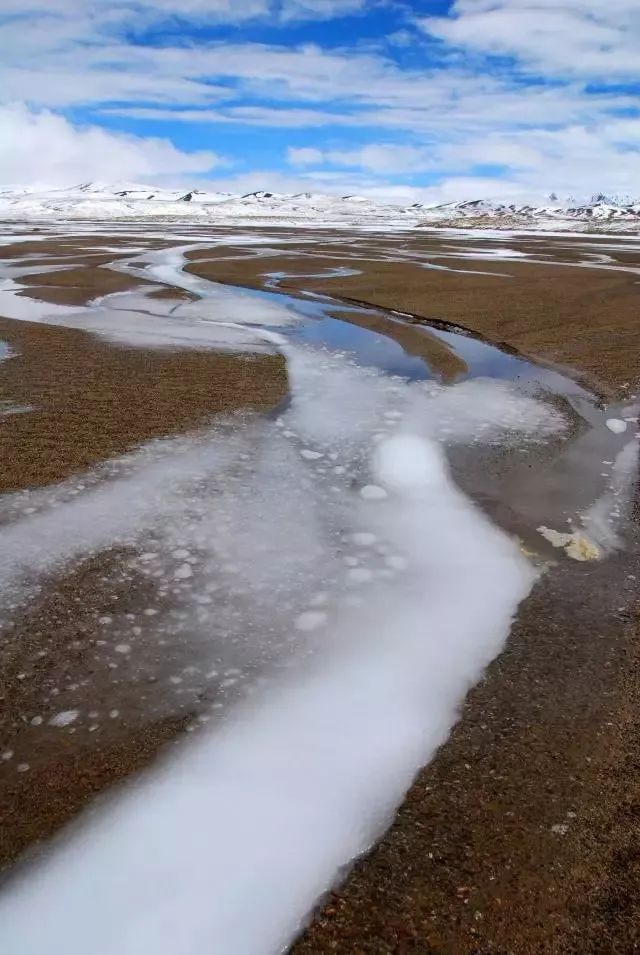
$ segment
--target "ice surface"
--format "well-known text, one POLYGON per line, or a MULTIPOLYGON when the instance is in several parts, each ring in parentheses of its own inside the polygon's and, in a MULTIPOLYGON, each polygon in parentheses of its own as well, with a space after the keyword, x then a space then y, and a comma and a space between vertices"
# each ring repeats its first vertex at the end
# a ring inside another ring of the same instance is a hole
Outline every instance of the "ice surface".
POLYGON ((46 866, 6 892, 0 910, 0 940, 3 950, 42 955, 62 946, 68 955, 161 953, 241 952, 245 955, 279 952, 340 868, 368 846, 384 826, 415 773, 447 735, 461 698, 505 641, 512 613, 532 582, 532 574, 513 543, 476 512, 448 480, 445 467, 432 467, 438 457, 423 439, 383 442, 377 456, 377 480, 391 476, 390 496, 377 510, 377 532, 410 555, 411 575, 399 585, 378 587, 365 608, 344 610, 333 623, 335 638, 330 652, 250 706, 240 709, 232 720, 121 797, 92 822, 81 826, 46 866), (399 483, 398 453, 410 472, 399 483))
POLYGON ((613 460, 610 474, 602 475, 609 477, 604 491, 588 509, 578 516, 574 527, 561 531, 541 525, 538 530, 554 547, 563 548, 569 557, 580 562, 602 558, 623 547, 624 529, 629 517, 633 495, 633 489, 637 479, 639 467, 639 446, 637 437, 624 445, 613 460))
MULTIPOLYGON (((25 955, 87 955, 200 955, 205 951, 263 955, 282 950, 340 871, 379 836, 416 773, 446 738, 465 694, 505 642, 513 613, 533 582, 533 572, 514 542, 490 523, 451 482, 444 454, 432 437, 453 418, 459 439, 474 436, 480 419, 493 435, 521 434, 562 425, 556 413, 531 397, 520 402, 490 381, 477 382, 472 401, 447 397, 457 389, 428 391, 365 369, 341 356, 286 345, 293 385, 292 402, 278 423, 260 418, 150 445, 81 481, 8 499, 0 571, 0 590, 14 595, 31 580, 114 545, 138 549, 141 567, 158 568, 160 588, 182 567, 194 568, 172 595, 178 614, 163 631, 181 641, 196 640, 191 661, 230 692, 240 692, 251 667, 281 662, 264 688, 228 710, 224 723, 200 726, 200 738, 70 831, 48 860, 6 889, 0 905, 0 950, 25 955), (205 655, 219 626, 242 661, 221 668, 205 655), (312 445, 345 470, 343 475, 322 472, 322 459, 306 460, 299 453, 312 445), (350 585, 342 556, 359 543, 356 587, 350 585), (220 591, 227 599, 219 603, 202 603, 220 591)), ((167 694, 184 686, 184 672, 163 684, 167 694)))
POLYGON ((112 263, 112 267, 139 280, 141 275, 189 292, 199 297, 193 301, 151 299, 142 289, 112 294, 95 300, 87 306, 69 306, 50 304, 20 293, 25 289, 19 282, 19 276, 44 271, 41 267, 7 263, 3 265, 0 280, 0 311, 5 317, 87 330, 116 342, 147 348, 211 348, 247 352, 274 352, 278 336, 266 330, 293 324, 301 319, 295 310, 259 293, 228 288, 199 278, 183 271, 186 253, 196 245, 145 252, 139 249, 128 259, 112 263))
POLYGON ((624 529, 629 517, 633 495, 633 489, 638 477, 639 463, 639 443, 637 437, 626 443, 615 458, 607 488, 601 496, 582 516, 582 521, 587 532, 605 554, 622 548, 624 529))
POLYGON ((30 955, 63 951, 69 955, 198 955, 205 951, 261 955, 282 950, 335 876, 381 834, 414 775, 446 737, 465 693, 504 644, 513 614, 534 576, 515 543, 488 522, 452 484, 440 438, 452 443, 544 440, 565 427, 560 411, 507 383, 481 379, 449 387, 392 379, 339 354, 295 345, 272 333, 298 319, 295 310, 270 298, 221 288, 182 271, 185 248, 136 255, 145 275, 196 294, 198 302, 151 301, 137 292, 107 297, 89 309, 59 309, 17 298, 11 276, 4 280, 7 306, 40 312, 40 320, 69 323, 138 344, 219 344, 227 333, 233 346, 277 346, 287 358, 292 402, 277 422, 256 416, 149 445, 93 473, 55 488, 4 496, 0 594, 6 606, 26 599, 41 580, 111 548, 126 548, 132 567, 157 588, 157 600, 136 621, 102 617, 104 645, 129 668, 144 650, 141 623, 152 616, 153 633, 168 654, 179 645, 190 663, 163 676, 161 696, 168 699, 200 675, 219 689, 211 713, 202 714, 199 739, 69 832, 47 861, 8 888, 0 905, 0 951, 30 955), (215 708, 224 710, 224 721, 208 723, 215 708))

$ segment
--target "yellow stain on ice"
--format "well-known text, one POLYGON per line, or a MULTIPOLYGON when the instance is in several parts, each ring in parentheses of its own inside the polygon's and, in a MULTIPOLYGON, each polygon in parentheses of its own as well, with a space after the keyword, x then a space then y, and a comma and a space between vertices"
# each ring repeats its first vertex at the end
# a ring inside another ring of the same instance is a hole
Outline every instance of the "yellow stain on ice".
POLYGON ((577 561, 586 562, 600 559, 602 555, 601 550, 596 543, 584 534, 577 531, 569 533, 559 532, 541 525, 538 529, 539 533, 555 547, 564 549, 568 557, 577 561))

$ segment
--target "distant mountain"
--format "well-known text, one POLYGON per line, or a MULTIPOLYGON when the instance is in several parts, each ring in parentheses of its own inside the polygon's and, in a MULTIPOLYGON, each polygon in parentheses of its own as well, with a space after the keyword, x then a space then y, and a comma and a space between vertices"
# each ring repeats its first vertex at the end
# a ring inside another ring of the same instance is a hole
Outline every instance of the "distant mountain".
POLYGON ((596 194, 584 203, 571 198, 560 200, 554 193, 541 205, 478 199, 432 205, 417 203, 405 206, 385 204, 357 195, 333 196, 308 192, 289 195, 260 190, 242 195, 198 189, 180 190, 126 182, 114 184, 87 182, 68 188, 16 187, 0 188, 0 219, 19 220, 177 220, 232 224, 237 222, 286 225, 369 226, 384 228, 475 228, 637 232, 640 228, 640 199, 596 194))
POLYGON ((354 196, 340 197, 309 193, 286 195, 261 190, 241 195, 195 189, 184 191, 130 183, 105 184, 88 181, 69 188, 16 187, 0 189, 0 219, 85 219, 106 220, 159 219, 202 220, 224 223, 242 221, 286 224, 309 223, 357 224, 364 220, 390 221, 404 215, 404 210, 354 196))
POLYGON ((640 225, 640 199, 626 198, 622 200, 609 197, 600 194, 587 203, 580 204, 571 199, 563 203, 559 202, 555 196, 551 196, 548 204, 538 206, 527 204, 510 204, 503 202, 482 199, 453 202, 432 206, 413 206, 416 210, 420 207, 423 214, 422 225, 453 223, 469 225, 473 223, 494 225, 501 224, 523 225, 544 222, 557 229, 561 223, 569 224, 579 222, 584 224, 627 223, 640 225))

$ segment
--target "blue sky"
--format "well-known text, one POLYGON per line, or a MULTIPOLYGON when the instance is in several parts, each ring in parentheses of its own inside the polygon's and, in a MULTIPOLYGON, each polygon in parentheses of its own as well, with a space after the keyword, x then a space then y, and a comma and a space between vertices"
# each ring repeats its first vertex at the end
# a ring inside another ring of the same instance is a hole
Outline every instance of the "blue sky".
POLYGON ((68 0, 3 0, 0 16, 0 179, 5 182, 68 184, 87 179, 192 184, 211 189, 358 193, 401 202, 491 196, 533 200, 550 192, 581 197, 595 191, 640 193, 640 5, 637 0, 258 0, 68 0))

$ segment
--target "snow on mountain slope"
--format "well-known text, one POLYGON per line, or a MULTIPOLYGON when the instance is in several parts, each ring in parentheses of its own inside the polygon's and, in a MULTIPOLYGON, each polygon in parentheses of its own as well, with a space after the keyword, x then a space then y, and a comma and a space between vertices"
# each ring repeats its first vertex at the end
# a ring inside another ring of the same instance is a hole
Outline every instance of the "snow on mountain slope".
POLYGON ((624 224, 640 226, 640 200, 610 198, 605 196, 596 196, 590 202, 579 203, 572 199, 561 204, 554 200, 543 206, 476 200, 448 203, 435 206, 413 206, 415 210, 422 208, 422 225, 451 224, 468 225, 478 223, 494 226, 544 223, 549 228, 578 224, 624 224))
POLYGON ((599 195, 584 203, 573 200, 558 202, 553 195, 545 205, 510 204, 484 199, 429 205, 418 203, 408 206, 382 204, 358 195, 337 196, 309 193, 290 195, 259 191, 243 195, 197 189, 183 190, 132 183, 109 184, 89 181, 70 188, 16 187, 0 188, 0 219, 103 220, 164 219, 228 224, 241 223, 295 225, 305 224, 396 227, 447 227, 636 232, 640 227, 640 200, 599 195))
POLYGON ((409 217, 415 224, 417 216, 397 207, 380 205, 363 198, 355 202, 356 197, 338 197, 308 193, 293 195, 284 195, 261 191, 241 196, 222 192, 208 192, 201 190, 172 190, 132 184, 105 185, 100 183, 87 183, 66 189, 0 188, 0 219, 164 219, 210 221, 218 223, 253 222, 261 221, 286 223, 307 222, 356 224, 363 220, 390 220, 409 217))

